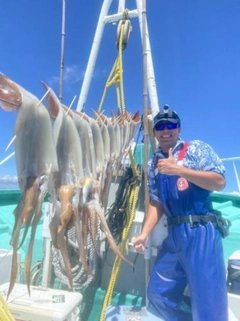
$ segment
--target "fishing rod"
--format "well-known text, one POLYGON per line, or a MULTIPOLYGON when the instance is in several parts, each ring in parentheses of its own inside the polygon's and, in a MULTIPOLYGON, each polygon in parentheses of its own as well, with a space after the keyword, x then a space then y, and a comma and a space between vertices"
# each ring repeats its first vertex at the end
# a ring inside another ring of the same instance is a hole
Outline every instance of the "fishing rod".
MULTIPOLYGON (((143 116, 144 132, 144 199, 145 215, 147 215, 148 208, 149 204, 149 195, 147 182, 148 180, 148 160, 149 156, 148 147, 149 134, 148 131, 148 82, 147 53, 147 45, 146 38, 147 34, 146 25, 146 0, 142 0, 142 35, 143 57, 143 106, 144 112, 143 116)), ((147 254, 149 255, 145 255, 145 284, 147 290, 147 285, 149 277, 150 271, 150 253, 147 254)), ((147 295, 146 298, 146 307, 148 304, 147 295)), ((148 244, 148 247, 151 248, 150 244, 148 244)), ((148 242, 151 242, 150 238, 148 242)))
POLYGON ((64 57, 65 39, 65 19, 66 5, 66 1, 64 0, 62 0, 62 24, 61 41, 61 50, 60 67, 60 73, 59 90, 59 98, 60 102, 62 102, 63 94, 63 86, 64 68, 64 57))

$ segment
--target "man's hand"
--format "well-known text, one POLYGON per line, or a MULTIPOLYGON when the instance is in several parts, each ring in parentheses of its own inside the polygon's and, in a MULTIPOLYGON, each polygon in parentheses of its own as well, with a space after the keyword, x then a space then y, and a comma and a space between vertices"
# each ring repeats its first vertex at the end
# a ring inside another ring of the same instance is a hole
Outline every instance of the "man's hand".
POLYGON ((178 173, 179 165, 177 165, 173 156, 172 152, 172 148, 170 148, 169 151, 169 157, 166 159, 162 159, 158 160, 157 167, 158 167, 158 171, 163 174, 172 175, 178 175, 178 173))
POLYGON ((170 175, 176 175, 186 179, 187 181, 192 183, 203 189, 211 191, 221 191, 225 186, 226 181, 224 176, 216 172, 210 171, 197 170, 178 165, 175 160, 172 154, 172 147, 169 150, 169 157, 166 159, 160 159, 157 164, 158 171, 163 174, 170 175))
POLYGON ((147 241, 147 235, 146 235, 142 233, 143 234, 141 234, 134 239, 133 240, 133 244, 135 248, 136 251, 141 253, 144 252, 147 241))

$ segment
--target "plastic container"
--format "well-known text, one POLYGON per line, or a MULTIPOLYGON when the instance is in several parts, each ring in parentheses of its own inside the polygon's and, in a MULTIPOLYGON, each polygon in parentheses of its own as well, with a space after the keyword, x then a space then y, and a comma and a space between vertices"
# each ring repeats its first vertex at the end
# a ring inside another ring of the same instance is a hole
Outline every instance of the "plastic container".
MULTIPOLYGON (((76 292, 72 292, 33 286, 31 288, 31 296, 29 297, 26 284, 15 284, 14 288, 7 301, 8 309, 16 321, 80 321, 79 314, 82 299, 82 295, 76 292)), ((9 283, 4 283, 0 288, 0 294, 6 299, 9 283)))
POLYGON ((228 293, 228 297, 229 313, 229 321, 239 321, 240 319, 240 295, 232 294, 233 293, 228 293))

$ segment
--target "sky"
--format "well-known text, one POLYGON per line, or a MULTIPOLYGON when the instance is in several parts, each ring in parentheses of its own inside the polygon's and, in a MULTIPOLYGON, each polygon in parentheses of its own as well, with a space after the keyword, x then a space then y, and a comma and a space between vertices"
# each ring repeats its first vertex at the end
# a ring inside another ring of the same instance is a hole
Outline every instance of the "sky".
MULTIPOLYGON (((146 0, 147 19, 160 109, 166 104, 179 113, 182 124, 181 137, 187 141, 199 139, 209 143, 221 158, 240 157, 239 131, 240 109, 240 18, 240 0, 146 0)), ((62 0, 0 0, 0 71, 40 99, 45 94, 41 81, 46 82, 59 95, 59 89, 62 18, 62 0)), ((72 109, 76 108, 103 0, 66 0, 66 15, 64 61, 63 104, 68 106, 76 95, 76 99, 72 109)), ((123 74, 126 109, 130 112, 138 111, 143 115, 143 55, 138 20, 135 18, 131 20, 132 30, 127 47, 123 53, 123 74)), ((106 81, 118 53, 116 47, 117 26, 109 23, 105 28, 86 104, 85 112, 90 116, 98 108, 106 81)), ((0 109, 0 161, 13 152, 13 146, 5 153, 5 149, 12 138, 17 112, 8 113, 0 109)), ((7 187, 16 181, 16 169, 14 157, 0 167, 0 184, 7 187)), ((227 185, 224 191, 231 192, 238 190, 232 163, 226 161, 227 177, 227 185)), ((114 88, 109 88, 103 109, 109 117, 111 108, 117 111, 117 103, 114 88)), ((126 0, 126 8, 130 10, 136 9, 136 0, 126 0)), ((118 1, 113 0, 108 14, 116 13, 118 1)), ((236 164, 239 173, 240 167, 240 160, 236 164)))

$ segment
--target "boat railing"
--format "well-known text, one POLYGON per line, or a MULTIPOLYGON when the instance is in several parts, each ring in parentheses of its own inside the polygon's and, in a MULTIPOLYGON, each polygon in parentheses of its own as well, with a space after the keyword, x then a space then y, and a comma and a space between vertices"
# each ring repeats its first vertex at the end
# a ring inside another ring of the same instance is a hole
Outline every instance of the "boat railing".
POLYGON ((236 163, 238 162, 238 166, 239 166, 240 156, 235 157, 224 158, 220 159, 224 162, 224 164, 229 172, 232 170, 231 164, 232 164, 235 177, 236 178, 237 188, 238 189, 237 192, 238 193, 240 194, 240 183, 239 174, 238 172, 236 163))

